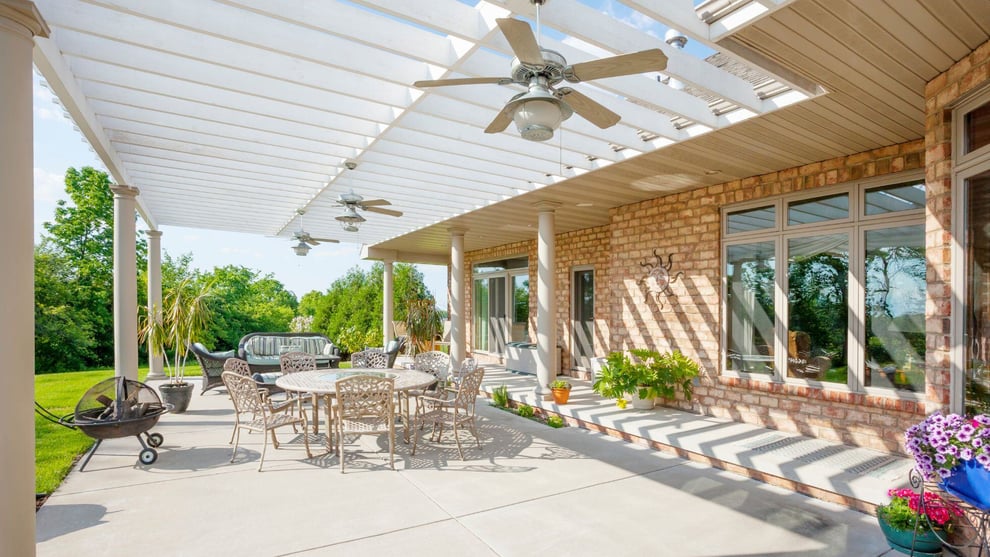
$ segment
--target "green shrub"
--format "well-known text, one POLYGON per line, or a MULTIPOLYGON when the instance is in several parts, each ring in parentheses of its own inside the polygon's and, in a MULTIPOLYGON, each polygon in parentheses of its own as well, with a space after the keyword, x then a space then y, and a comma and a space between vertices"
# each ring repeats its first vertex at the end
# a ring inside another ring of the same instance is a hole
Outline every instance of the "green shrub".
POLYGON ((507 408, 509 399, 508 393, 508 389, 506 385, 501 385, 494 388, 492 392, 492 405, 499 408, 507 408))
POLYGON ((533 407, 529 405, 525 404, 520 404, 517 409, 517 412, 519 416, 527 418, 531 418, 535 415, 535 411, 533 407))
POLYGON ((553 428, 559 428, 564 427, 565 423, 562 417, 558 415, 552 415, 547 417, 546 422, 547 425, 553 428))

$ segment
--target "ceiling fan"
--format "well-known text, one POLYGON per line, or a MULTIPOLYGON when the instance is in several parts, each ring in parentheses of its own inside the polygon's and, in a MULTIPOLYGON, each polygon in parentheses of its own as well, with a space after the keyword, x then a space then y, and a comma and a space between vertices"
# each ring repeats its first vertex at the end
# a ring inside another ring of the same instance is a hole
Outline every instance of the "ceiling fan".
POLYGON ((359 225, 367 220, 357 212, 358 210, 372 212, 397 217, 401 217, 403 213, 396 210, 383 208, 384 205, 392 205, 389 201, 382 199, 365 200, 362 196, 352 191, 340 194, 336 203, 344 208, 344 212, 334 218, 339 222, 345 231, 354 232, 358 231, 359 225))
POLYGON ((485 133, 498 133, 505 130, 513 120, 523 138, 536 141, 544 141, 551 138, 555 129, 575 112, 603 130, 614 125, 622 118, 598 102, 570 87, 556 87, 563 81, 570 83, 662 70, 666 69, 667 58, 659 48, 569 65, 561 53, 541 47, 537 40, 540 23, 540 6, 548 0, 530 0, 536 7, 537 36, 526 21, 509 18, 498 18, 497 23, 515 55, 511 66, 510 77, 483 77, 416 81, 413 86, 422 88, 444 86, 482 84, 518 84, 528 87, 527 91, 513 96, 485 129, 485 133))
POLYGON ((305 214, 304 210, 300 209, 295 212, 300 216, 299 228, 292 235, 293 241, 299 241, 296 245, 292 246, 293 251, 299 256, 306 256, 312 246, 319 245, 321 242, 326 243, 339 243, 339 240, 324 238, 314 238, 302 228, 301 217, 305 214))

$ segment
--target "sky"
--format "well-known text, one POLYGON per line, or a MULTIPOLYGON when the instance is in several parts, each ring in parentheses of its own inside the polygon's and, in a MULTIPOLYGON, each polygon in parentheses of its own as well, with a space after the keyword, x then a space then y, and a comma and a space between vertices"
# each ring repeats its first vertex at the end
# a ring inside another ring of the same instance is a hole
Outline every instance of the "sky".
MULTIPOLYGON (((355 265, 369 269, 374 262, 360 260, 360 244, 323 244, 316 246, 304 257, 296 256, 291 249, 292 243, 287 239, 193 228, 161 226, 163 252, 175 257, 187 253, 192 254, 192 267, 207 271, 219 266, 238 265, 272 275, 299 298, 312 290, 323 291, 355 265)), ((34 93, 34 202, 35 241, 39 241, 44 230, 43 223, 52 221, 57 201, 68 198, 64 188, 64 175, 67 168, 89 166, 103 170, 104 166, 69 119, 64 116, 61 106, 55 104, 49 90, 41 86, 39 78, 35 76, 34 93)), ((446 266, 416 265, 424 276, 424 281, 441 308, 447 308, 446 266)), ((139 219, 138 230, 147 229, 146 225, 139 219)))

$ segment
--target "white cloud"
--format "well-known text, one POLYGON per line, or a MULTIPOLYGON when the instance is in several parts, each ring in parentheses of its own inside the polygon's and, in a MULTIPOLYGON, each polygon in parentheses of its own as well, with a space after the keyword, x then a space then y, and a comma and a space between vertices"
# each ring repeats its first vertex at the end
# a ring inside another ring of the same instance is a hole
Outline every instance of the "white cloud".
POLYGON ((36 202, 48 204, 54 204, 57 200, 65 197, 64 177, 62 174, 51 172, 42 168, 34 167, 34 198, 36 202))

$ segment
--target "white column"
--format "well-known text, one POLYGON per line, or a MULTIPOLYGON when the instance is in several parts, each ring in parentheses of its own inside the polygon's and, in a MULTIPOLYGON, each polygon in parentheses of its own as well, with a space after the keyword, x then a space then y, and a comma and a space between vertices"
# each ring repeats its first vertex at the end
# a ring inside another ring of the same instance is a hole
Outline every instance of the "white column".
POLYGON ((555 364, 557 339, 556 322, 555 275, 555 218, 554 211, 560 204, 551 202, 540 202, 535 205, 539 212, 538 223, 537 330, 537 385, 534 393, 548 401, 552 395, 548 385, 555 379, 556 364, 555 364))
POLYGON ((5 372, 0 373, 0 392, 4 393, 4 419, 0 421, 0 545, 3 555, 35 556, 34 469, 34 343, 33 188, 32 53, 34 36, 47 36, 48 31, 40 15, 30 2, 0 0, 0 120, 4 129, 0 136, 0 191, 4 192, 0 208, 0 259, 5 267, 0 279, 0 352, 3 356, 5 372))
POLYGON ((137 380, 138 355, 137 298, 136 243, 136 197, 139 193, 137 188, 121 185, 115 185, 110 188, 114 195, 114 302, 113 306, 114 318, 114 339, 115 375, 137 380))
POLYGON ((393 325, 394 308, 393 277, 393 261, 389 260, 384 260, 383 287, 383 346, 387 344, 390 340, 394 338, 393 325))
POLYGON ((466 356, 465 292, 464 245, 464 237, 465 231, 461 229, 451 229, 450 288, 450 317, 451 327, 450 352, 452 369, 459 369, 462 362, 466 356))
MULTIPOLYGON (((154 314, 156 320, 161 320, 162 296, 161 257, 161 240, 162 232, 158 230, 145 230, 148 237, 147 283, 148 316, 154 314)), ((153 354, 149 346, 149 372, 146 379, 165 379, 163 356, 159 354, 153 354)))

